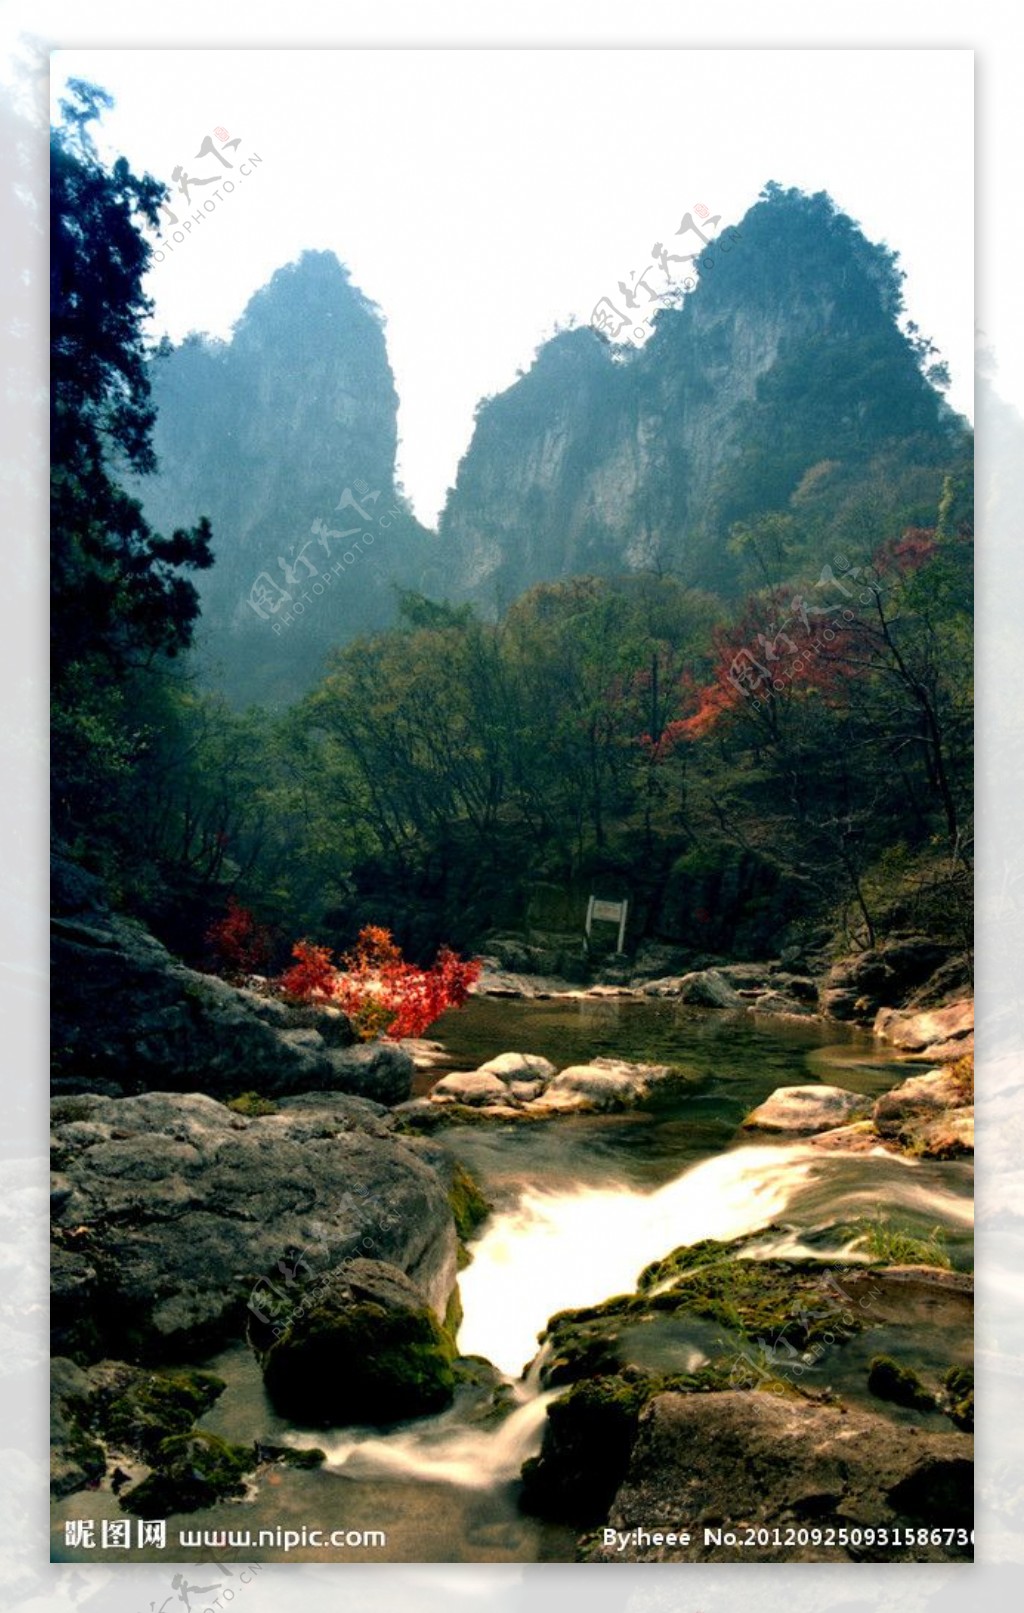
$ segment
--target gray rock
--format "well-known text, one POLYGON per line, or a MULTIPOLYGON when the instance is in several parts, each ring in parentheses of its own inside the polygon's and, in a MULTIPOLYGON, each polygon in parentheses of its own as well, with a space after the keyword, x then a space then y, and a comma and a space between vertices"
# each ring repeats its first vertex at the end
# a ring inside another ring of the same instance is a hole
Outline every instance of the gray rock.
POLYGON ((103 1474, 106 1463, 104 1449, 81 1427, 81 1419, 93 1388, 85 1371, 67 1357, 56 1356, 50 1362, 50 1487, 52 1495, 61 1496, 71 1493, 103 1474))
POLYGON ((814 1012, 808 1003, 799 1001, 795 997, 786 995, 778 991, 768 991, 758 996, 750 1005, 750 1011, 756 1013, 807 1016, 814 1012))
POLYGON ((56 1075, 62 1083, 92 1088, 96 1081, 118 1083, 124 1090, 205 1091, 229 1094, 252 1089, 269 1092, 337 1087, 340 1083, 322 1038, 313 1026, 292 1026, 276 1004, 259 1002, 257 995, 183 966, 136 921, 102 913, 88 922, 55 918, 53 925, 53 1044, 56 1075))
POLYGON ((411 1092, 414 1064, 408 1053, 393 1042, 351 1045, 355 1039, 346 1016, 330 1006, 289 1004, 184 967, 136 922, 102 913, 88 921, 55 919, 53 1031, 57 1092, 204 1091, 225 1097, 251 1090, 270 1095, 311 1090, 344 1090, 389 1103, 404 1101, 411 1092))
POLYGON ((851 988, 825 986, 821 991, 819 1001, 822 1014, 826 1017, 840 1021, 848 1022, 864 1015, 868 1009, 860 1010, 858 1006, 862 1000, 859 994, 851 988))
POLYGON ((586 1065, 572 1066, 560 1072, 547 1086, 542 1095, 527 1106, 530 1113, 597 1112, 632 1108, 681 1084, 683 1078, 672 1067, 630 1063, 608 1058, 599 1058, 586 1065))
POLYGON ((492 1074, 508 1084, 519 1081, 531 1081, 548 1082, 556 1073, 556 1066, 549 1060, 539 1055, 514 1052, 508 1052, 497 1056, 479 1067, 478 1073, 492 1074))
POLYGON ((642 989, 645 995, 673 997, 686 1004, 717 1008, 735 1008, 743 1006, 743 1000, 721 972, 713 968, 689 973, 680 977, 672 977, 647 983, 642 989))
POLYGON ((968 999, 939 1008, 917 1013, 907 1013, 887 1008, 881 1009, 875 1018, 874 1033, 903 1051, 922 1053, 931 1046, 955 1041, 970 1036, 974 1028, 974 1002, 968 999))
MULTIPOLYGON (((628 1535, 624 1552, 603 1544, 600 1535, 585 1553, 589 1561, 751 1561, 749 1548, 705 1540, 705 1528, 735 1530, 742 1540, 745 1528, 907 1526, 973 1527, 973 1442, 967 1434, 915 1430, 868 1411, 764 1393, 723 1392, 704 1395, 661 1394, 643 1411, 627 1475, 612 1504, 608 1525, 628 1535), (634 1541, 632 1532, 640 1522, 649 1533, 682 1529, 690 1533, 690 1544, 634 1541)), ((892 1545, 794 1545, 785 1549, 786 1561, 893 1560, 892 1545)), ((928 1543, 899 1551, 901 1561, 969 1561, 970 1547, 928 1543)))
POLYGON ((510 1088, 499 1076, 480 1070, 472 1072, 454 1072, 441 1078, 431 1090, 431 1098, 435 1101, 452 1101, 473 1106, 483 1106, 508 1103, 510 1099, 510 1088))
POLYGON ((54 1124, 54 1142, 60 1164, 62 1199, 53 1219, 53 1322, 58 1353, 122 1354, 129 1340, 134 1354, 151 1361, 193 1358, 243 1334, 247 1319, 273 1309, 281 1294, 361 1252, 388 1261, 409 1275, 441 1316, 455 1281, 457 1240, 445 1183, 410 1143, 385 1129, 393 1123, 374 1106, 340 1093, 286 1100, 277 1114, 245 1120, 208 1096, 149 1093, 133 1098, 74 1100, 89 1103, 88 1137, 82 1138, 78 1121, 54 1124))
POLYGON ((862 1114, 869 1108, 869 1101, 859 1094, 833 1086, 821 1085, 794 1086, 776 1088, 766 1100, 747 1115, 743 1122, 743 1128, 778 1133, 807 1134, 844 1126, 859 1110, 862 1114))

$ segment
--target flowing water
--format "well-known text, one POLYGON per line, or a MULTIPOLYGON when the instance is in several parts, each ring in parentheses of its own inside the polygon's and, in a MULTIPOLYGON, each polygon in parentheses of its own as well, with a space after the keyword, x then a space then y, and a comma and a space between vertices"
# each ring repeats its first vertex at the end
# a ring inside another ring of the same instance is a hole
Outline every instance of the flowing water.
MULTIPOLYGON (((793 1142, 746 1142, 736 1129, 744 1115, 778 1085, 826 1082, 873 1096, 904 1078, 908 1069, 879 1054, 870 1036, 833 1025, 683 1009, 663 1001, 511 1002, 479 998, 434 1028, 460 1068, 471 1068, 502 1051, 542 1052, 560 1066, 604 1055, 673 1062, 693 1076, 689 1091, 654 1111, 455 1128, 442 1133, 444 1143, 473 1171, 495 1208, 471 1246, 472 1262, 461 1274, 460 1352, 485 1357, 510 1379, 516 1405, 501 1421, 487 1415, 489 1390, 463 1385, 447 1412, 394 1429, 298 1430, 272 1413, 249 1349, 240 1345, 208 1363, 229 1386, 202 1424, 230 1439, 320 1446, 328 1456, 321 1471, 276 1473, 242 1509, 227 1504, 181 1522, 204 1528, 323 1526, 387 1529, 390 1561, 517 1561, 572 1558, 572 1536, 519 1514, 516 1482, 522 1462, 539 1448, 550 1393, 541 1392, 536 1370, 537 1336, 553 1313, 632 1291, 642 1268, 680 1245, 771 1229, 768 1251, 788 1256, 838 1254, 843 1243, 828 1231, 837 1223, 880 1212, 922 1236, 939 1227, 954 1265, 970 1266, 973 1181, 968 1163, 919 1162, 889 1155, 838 1155, 793 1142)), ((816 1368, 821 1381, 861 1394, 869 1354, 891 1347, 891 1328, 904 1326, 917 1305, 922 1366, 970 1358, 970 1313, 963 1300, 908 1295, 880 1303, 874 1326, 816 1368)), ((659 1370, 690 1371, 729 1344, 719 1328, 698 1320, 689 1325, 650 1323, 639 1329, 632 1360, 659 1370)), ((70 1497, 66 1516, 82 1515, 78 1497, 70 1497)))

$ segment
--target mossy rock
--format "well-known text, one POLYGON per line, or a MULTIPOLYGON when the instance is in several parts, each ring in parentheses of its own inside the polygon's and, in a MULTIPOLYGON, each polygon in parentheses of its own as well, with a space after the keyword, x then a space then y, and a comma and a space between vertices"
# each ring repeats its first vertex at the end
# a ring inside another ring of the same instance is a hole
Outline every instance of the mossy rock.
POLYGON ((315 1305, 294 1316, 263 1359, 264 1384, 277 1411, 302 1423, 324 1426, 358 1423, 382 1426, 441 1410, 452 1402, 455 1384, 453 1341, 403 1272, 383 1262, 356 1259, 342 1264, 315 1305))
POLYGON ((449 1296, 443 1326, 443 1331, 452 1356, 457 1354, 457 1337, 464 1315, 460 1291, 457 1283, 449 1296))
POLYGON ((950 1368, 943 1378, 943 1385, 949 1400, 947 1414, 957 1427, 967 1432, 974 1432, 974 1375, 973 1368, 968 1366, 956 1366, 950 1368))
POLYGON ((199 1371, 185 1371, 167 1375, 151 1374, 130 1385, 113 1400, 98 1396, 97 1424, 110 1446, 136 1453, 153 1465, 160 1446, 172 1436, 187 1433, 223 1391, 225 1382, 213 1374, 199 1371))
POLYGON ((880 1354, 870 1360, 867 1384, 870 1393, 879 1398, 910 1408, 924 1411, 936 1409, 935 1397, 926 1388, 916 1373, 911 1369, 901 1366, 891 1356, 880 1354))
MULTIPOLYGON (((581 1375, 581 1371, 612 1370, 611 1358, 602 1353, 602 1337, 622 1324, 647 1317, 686 1314, 712 1321, 744 1340, 783 1337, 793 1348, 804 1350, 834 1329, 837 1314, 842 1314, 846 1334, 861 1330, 864 1318, 833 1303, 823 1305, 823 1268, 819 1262, 741 1258, 736 1251, 749 1243, 748 1239, 729 1243, 707 1240, 677 1249, 640 1273, 638 1294, 615 1297, 597 1306, 556 1314, 542 1336, 556 1358, 565 1358, 573 1369, 561 1377, 581 1375)), ((552 1363, 544 1370, 548 1381, 557 1381, 552 1363)))
POLYGON ((472 1175, 460 1164, 455 1163, 448 1195, 459 1239, 466 1242, 477 1228, 488 1216, 492 1207, 472 1175))
POLYGON ((160 1444, 154 1456, 156 1471, 120 1498, 124 1511, 147 1517, 161 1517, 203 1509, 224 1498, 242 1495, 245 1489, 244 1478, 256 1465, 253 1447, 232 1445, 211 1432, 195 1430, 189 1433, 172 1435, 160 1444))
POLYGON ((617 1375, 581 1381, 549 1406, 541 1454, 523 1464, 520 1505, 527 1512, 577 1528, 589 1528, 604 1519, 624 1478, 635 1439, 640 1411, 651 1393, 647 1380, 631 1381, 617 1375))

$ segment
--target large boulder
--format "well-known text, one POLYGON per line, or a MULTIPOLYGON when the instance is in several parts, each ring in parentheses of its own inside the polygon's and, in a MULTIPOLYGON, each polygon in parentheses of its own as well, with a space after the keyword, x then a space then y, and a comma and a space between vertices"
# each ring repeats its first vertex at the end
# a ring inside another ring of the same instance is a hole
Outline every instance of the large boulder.
POLYGON ((66 1357, 55 1356, 50 1363, 50 1486, 52 1495, 61 1496, 81 1488, 102 1476, 106 1466, 105 1450, 86 1425, 86 1415, 93 1386, 83 1369, 66 1357))
POLYGON ((148 1093, 125 1099, 91 1096, 55 1099, 53 1106, 53 1320, 57 1352, 95 1358, 106 1353, 146 1361, 193 1359, 244 1333, 246 1317, 269 1318, 289 1294, 356 1253, 388 1261, 411 1277, 439 1316, 443 1316, 456 1276, 457 1238, 445 1180, 423 1154, 425 1143, 391 1134, 391 1114, 381 1106, 341 1093, 308 1094, 282 1100, 278 1113, 246 1119, 206 1095, 148 1093))
POLYGON ((875 1101, 872 1116, 876 1132, 882 1138, 899 1144, 901 1148, 921 1157, 950 1158, 973 1153, 974 1142, 973 1074, 967 1061, 913 1076, 875 1101))
POLYGON ((836 1086, 820 1085, 786 1086, 775 1089, 766 1100, 747 1115, 743 1122, 744 1129, 799 1135, 825 1131, 845 1125, 858 1112, 864 1114, 870 1103, 861 1095, 836 1086))
POLYGON ((667 1095, 685 1084, 685 1077, 672 1067, 630 1063, 610 1058, 597 1058, 587 1065, 571 1066, 563 1070, 548 1083, 542 1094, 527 1105, 530 1113, 595 1112, 633 1108, 656 1096, 667 1095))
MULTIPOLYGON (((944 1007, 917 1013, 907 1013, 885 1007, 879 1011, 874 1022, 874 1033, 902 1051, 929 1056, 928 1050, 943 1044, 953 1044, 972 1035, 974 1027, 974 1000, 963 1000, 944 1007)), ((952 1058, 960 1056, 958 1052, 951 1051, 952 1058)))
POLYGON ((950 948, 927 937, 909 936, 893 938, 865 951, 837 960, 830 969, 823 986, 821 1002, 823 1011, 837 1019, 870 1019, 881 1005, 903 1003, 916 991, 920 991, 936 972, 949 961, 950 948))
POLYGON ((330 1426, 355 1423, 383 1425, 441 1410, 452 1401, 455 1386, 453 1342, 439 1324, 423 1293, 398 1267, 380 1260, 352 1259, 330 1274, 309 1305, 299 1305, 263 1359, 264 1384, 277 1411, 302 1423, 330 1426))
POLYGON ((431 1098, 438 1102, 455 1102, 472 1106, 508 1105, 510 1098, 510 1090, 508 1085, 496 1075, 480 1070, 471 1072, 454 1072, 443 1077, 431 1090, 431 1098))
POLYGON ((478 1073, 486 1073, 494 1075, 509 1085, 525 1082, 539 1082, 546 1085, 556 1073, 556 1066, 543 1056, 516 1052, 508 1052, 491 1059, 479 1067, 478 1073))
POLYGON ((609 1539, 600 1530, 584 1555, 591 1561, 751 1561, 751 1549, 743 1545, 747 1529, 794 1529, 794 1542, 784 1548, 785 1560, 832 1562, 852 1560, 965 1561, 973 1555, 965 1537, 973 1527, 973 1441, 966 1433, 925 1431, 852 1406, 827 1405, 792 1396, 730 1391, 702 1395, 667 1393, 656 1396, 642 1413, 628 1471, 608 1513, 609 1539), (939 1539, 895 1548, 884 1540, 841 1542, 839 1530, 923 1527, 939 1529, 939 1539), (813 1544, 812 1530, 830 1531, 836 1531, 832 1544, 813 1544), (948 1541, 942 1530, 963 1530, 964 1542, 948 1541), (690 1535, 688 1544, 678 1540, 679 1531, 690 1535))
POLYGON ((679 977, 669 977, 649 982, 642 987, 643 994, 658 997, 671 997, 684 1004, 715 1008, 737 1008, 743 1006, 743 999, 721 972, 715 969, 706 969, 689 973, 679 977))

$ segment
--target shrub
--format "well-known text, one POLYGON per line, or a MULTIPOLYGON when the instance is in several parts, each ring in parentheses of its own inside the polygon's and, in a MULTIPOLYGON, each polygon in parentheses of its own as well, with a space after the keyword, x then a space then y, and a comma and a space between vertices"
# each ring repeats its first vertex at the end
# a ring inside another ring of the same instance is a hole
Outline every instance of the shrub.
POLYGON ((235 896, 228 897, 227 914, 211 926, 205 936, 214 956, 213 968, 233 981, 268 968, 272 954, 273 944, 270 931, 258 922, 250 910, 240 905, 235 896))
POLYGON ((330 949, 301 940, 292 950, 297 961, 278 981, 281 990, 292 999, 308 1003, 333 1002, 347 1014, 360 1038, 366 1041, 384 1035, 394 1040, 421 1035, 445 1010, 463 1005, 481 969, 480 960, 464 960, 444 945, 429 970, 405 962, 389 931, 372 925, 361 931, 355 948, 343 958, 344 969, 333 967, 330 949))

